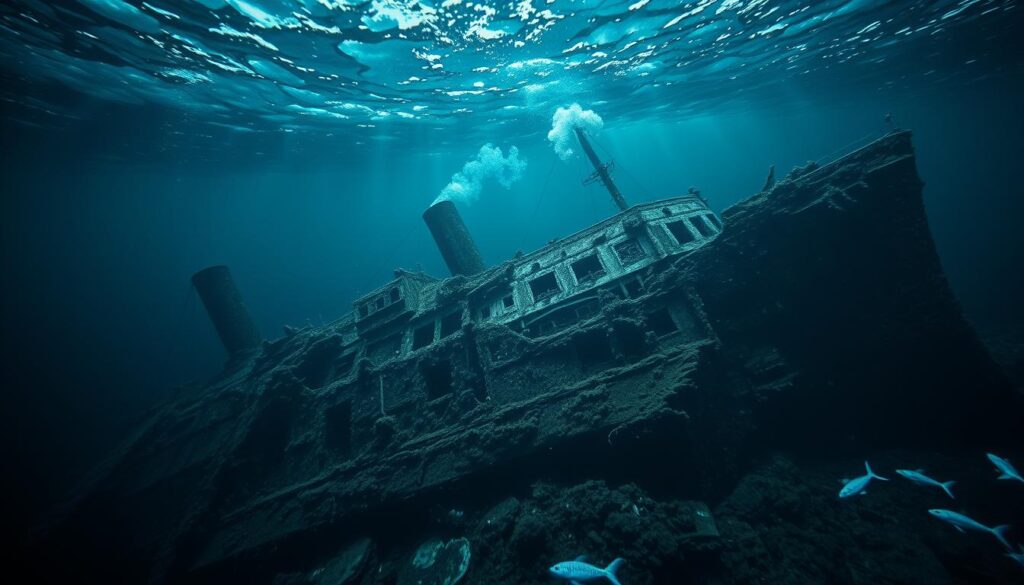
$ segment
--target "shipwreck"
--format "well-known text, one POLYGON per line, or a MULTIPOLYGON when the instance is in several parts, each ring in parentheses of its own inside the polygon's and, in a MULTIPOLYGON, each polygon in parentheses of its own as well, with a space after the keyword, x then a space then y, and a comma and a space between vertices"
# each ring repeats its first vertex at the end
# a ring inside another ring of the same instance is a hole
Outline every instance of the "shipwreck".
POLYGON ((998 442, 1021 421, 1018 398, 963 318, 944 278, 928 229, 909 131, 896 131, 821 167, 810 163, 717 216, 698 193, 629 206, 582 133, 577 136, 620 212, 533 252, 486 267, 453 203, 441 201, 422 215, 452 275, 446 279, 399 269, 390 282, 354 301, 351 313, 325 326, 291 329, 277 340, 262 340, 226 267, 207 268, 192 279, 231 358, 223 372, 207 383, 182 389, 135 433, 47 524, 34 550, 45 578, 85 574, 111 582, 382 583, 542 583, 544 564, 590 551, 632 557, 630 582, 737 582, 721 559, 731 551, 715 508, 761 454, 776 448, 812 455, 957 440, 998 442), (573 525, 575 515, 540 524, 544 501, 563 512, 576 504, 600 509, 611 500, 617 524, 573 525), (639 536, 655 527, 670 535, 656 547, 639 536), (588 487, 595 478, 627 491, 588 487))

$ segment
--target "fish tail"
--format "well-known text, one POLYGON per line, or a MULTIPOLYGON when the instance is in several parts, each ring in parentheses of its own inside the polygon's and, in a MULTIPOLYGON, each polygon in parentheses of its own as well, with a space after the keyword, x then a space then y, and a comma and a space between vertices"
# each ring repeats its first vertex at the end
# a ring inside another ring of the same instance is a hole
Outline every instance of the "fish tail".
POLYGON ((956 482, 951 480, 940 484, 944 490, 951 499, 956 499, 952 491, 952 487, 956 482))
POLYGON ((616 558, 606 567, 605 572, 606 576, 610 582, 614 585, 621 585, 617 579, 616 572, 621 566, 625 561, 621 558, 616 558))
POLYGON ((994 535, 1007 549, 1012 551, 1013 547, 1006 538, 1005 533, 1010 529, 1010 525, 1001 525, 996 527, 991 529, 991 530, 994 535))
POLYGON ((868 475, 876 479, 884 481, 889 481, 888 479, 880 476, 874 473, 868 461, 865 461, 865 467, 868 475))

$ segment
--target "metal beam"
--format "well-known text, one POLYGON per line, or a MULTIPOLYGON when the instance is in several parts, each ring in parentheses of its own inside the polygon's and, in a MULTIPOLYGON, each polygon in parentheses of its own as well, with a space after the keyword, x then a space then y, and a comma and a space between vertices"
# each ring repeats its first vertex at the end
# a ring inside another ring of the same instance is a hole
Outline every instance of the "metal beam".
POLYGON ((593 149, 589 141, 583 132, 579 127, 573 127, 582 148, 595 169, 594 175, 599 179, 608 191, 613 200, 620 210, 624 211, 629 207, 617 187, 612 180, 609 169, 611 163, 602 163, 593 149))

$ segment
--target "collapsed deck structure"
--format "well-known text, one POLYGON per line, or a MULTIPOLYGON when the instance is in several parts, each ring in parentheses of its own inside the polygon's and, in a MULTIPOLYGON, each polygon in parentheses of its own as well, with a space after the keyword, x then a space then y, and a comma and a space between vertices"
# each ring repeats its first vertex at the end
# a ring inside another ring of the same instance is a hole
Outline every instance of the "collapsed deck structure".
MULTIPOLYGON (((486 559, 468 557, 509 500, 538 480, 557 482, 570 492, 592 478, 629 482, 688 503, 674 507, 678 555, 712 554, 720 534, 711 508, 744 474, 754 455, 772 447, 812 451, 848 444, 852 433, 863 446, 987 437, 1021 419, 1012 391, 963 319, 943 278, 925 219, 909 132, 896 132, 825 166, 805 166, 718 217, 696 193, 627 207, 603 222, 487 269, 451 202, 436 203, 423 215, 453 276, 441 279, 408 270, 353 303, 353 312, 330 325, 290 331, 278 340, 261 342, 224 270, 196 277, 231 357, 230 367, 208 384, 182 391, 138 430, 50 524, 38 552, 107 578, 164 582, 453 583, 451 577, 412 577, 402 568, 423 541, 439 534, 460 538, 469 583, 543 581, 522 559, 496 577, 486 559)), ((554 553, 539 545, 536 562, 544 563, 554 553)), ((658 582, 661 560, 646 577, 658 582)))

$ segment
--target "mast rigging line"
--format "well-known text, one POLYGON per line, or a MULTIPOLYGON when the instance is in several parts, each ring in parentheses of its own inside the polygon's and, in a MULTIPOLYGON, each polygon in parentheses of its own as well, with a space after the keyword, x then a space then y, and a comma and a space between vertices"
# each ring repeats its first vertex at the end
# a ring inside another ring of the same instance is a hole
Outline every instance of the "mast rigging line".
MULTIPOLYGON (((529 225, 534 226, 535 224, 535 220, 545 196, 549 182, 554 170, 557 160, 553 157, 550 167, 538 196, 538 198, 533 211, 529 219, 529 225)), ((518 248, 522 249, 525 242, 526 234, 526 230, 523 230, 518 248)))

